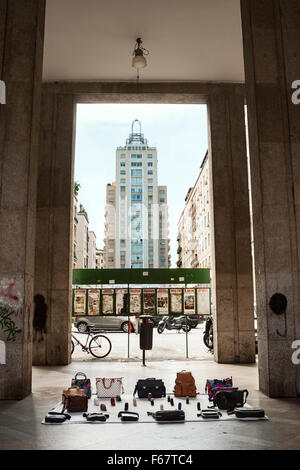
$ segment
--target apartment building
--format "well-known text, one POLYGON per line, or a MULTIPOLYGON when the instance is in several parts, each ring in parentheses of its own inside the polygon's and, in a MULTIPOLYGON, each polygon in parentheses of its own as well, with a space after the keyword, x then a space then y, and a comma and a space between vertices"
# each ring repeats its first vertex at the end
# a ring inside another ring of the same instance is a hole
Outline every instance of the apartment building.
POLYGON ((209 177, 208 154, 207 152, 200 168, 200 172, 194 186, 190 188, 185 199, 185 206, 178 223, 178 235, 177 239, 178 243, 178 257, 177 266, 180 268, 211 268, 211 242, 210 219, 210 196, 209 177))
POLYGON ((157 148, 149 145, 147 140, 142 133, 140 121, 136 120, 132 123, 131 131, 125 145, 117 148, 116 153, 116 181, 106 187, 105 236, 105 262, 107 268, 166 268, 170 266, 169 245, 169 235, 167 197, 167 186, 158 186, 157 148))

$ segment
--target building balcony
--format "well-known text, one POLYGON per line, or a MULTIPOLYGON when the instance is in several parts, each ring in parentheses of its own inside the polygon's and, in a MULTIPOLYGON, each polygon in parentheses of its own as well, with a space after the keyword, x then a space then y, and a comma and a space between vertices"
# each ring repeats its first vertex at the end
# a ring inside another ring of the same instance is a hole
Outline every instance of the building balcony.
POLYGON ((180 246, 177 250, 177 254, 180 254, 182 251, 182 247, 180 246))

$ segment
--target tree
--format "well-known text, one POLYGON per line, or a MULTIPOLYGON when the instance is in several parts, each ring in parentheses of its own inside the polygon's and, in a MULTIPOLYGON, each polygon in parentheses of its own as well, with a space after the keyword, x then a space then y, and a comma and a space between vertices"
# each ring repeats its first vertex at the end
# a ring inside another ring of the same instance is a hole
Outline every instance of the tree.
POLYGON ((80 189, 81 187, 80 183, 77 181, 75 181, 74 184, 74 194, 77 198, 80 189))

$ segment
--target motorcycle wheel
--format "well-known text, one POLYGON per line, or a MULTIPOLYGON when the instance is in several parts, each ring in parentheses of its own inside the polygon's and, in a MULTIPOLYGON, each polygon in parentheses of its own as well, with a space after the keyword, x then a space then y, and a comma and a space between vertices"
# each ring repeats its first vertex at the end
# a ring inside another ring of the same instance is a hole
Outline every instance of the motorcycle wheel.
POLYGON ((206 347, 211 350, 213 349, 213 334, 211 330, 210 329, 209 333, 205 333, 203 337, 203 340, 206 347))
POLYGON ((184 325, 183 324, 182 329, 184 332, 189 332, 191 329, 191 325, 187 324, 188 325, 184 325))
POLYGON ((160 335, 164 330, 164 327, 158 326, 157 331, 160 335))

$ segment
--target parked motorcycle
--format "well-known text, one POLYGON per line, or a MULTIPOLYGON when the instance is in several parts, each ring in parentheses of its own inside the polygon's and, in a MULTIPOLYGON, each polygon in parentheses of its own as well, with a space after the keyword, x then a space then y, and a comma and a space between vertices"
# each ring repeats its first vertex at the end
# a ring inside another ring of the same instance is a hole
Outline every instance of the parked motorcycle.
POLYGON ((213 349, 213 320, 211 316, 206 320, 205 325, 205 329, 203 335, 203 341, 206 347, 212 351, 213 349))
POLYGON ((185 332, 189 332, 190 331, 192 327, 191 320, 186 316, 174 317, 164 316, 160 322, 159 323, 157 329, 157 331, 160 335, 165 329, 170 330, 175 330, 180 331, 181 329, 185 332))

